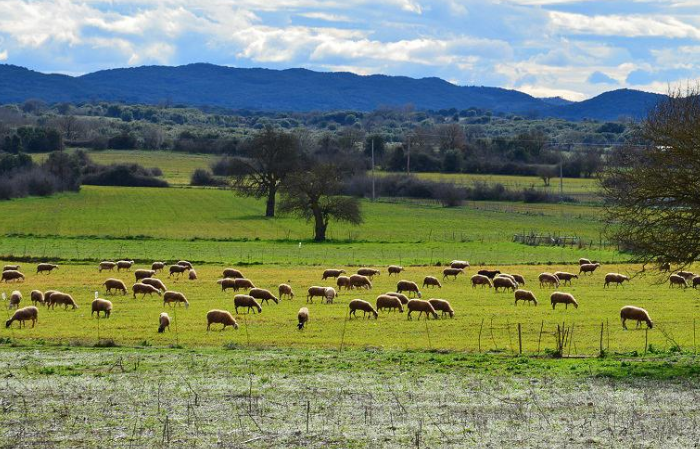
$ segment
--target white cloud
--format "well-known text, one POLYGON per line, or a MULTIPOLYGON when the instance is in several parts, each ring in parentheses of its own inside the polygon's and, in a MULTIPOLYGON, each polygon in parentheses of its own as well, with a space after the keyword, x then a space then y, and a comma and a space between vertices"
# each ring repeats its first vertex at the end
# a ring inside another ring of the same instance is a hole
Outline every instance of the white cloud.
POLYGON ((587 16, 582 14, 566 13, 552 10, 549 14, 551 28, 557 32, 606 36, 682 38, 700 39, 700 29, 694 26, 684 22, 673 16, 635 16, 609 15, 587 16))
POLYGON ((320 12, 309 12, 307 13, 301 13, 297 15, 307 18, 321 20, 329 22, 351 22, 352 20, 349 16, 335 14, 320 12))
POLYGON ((8 51, 6 50, 2 51, 0 51, 0 61, 4 61, 8 59, 8 51))

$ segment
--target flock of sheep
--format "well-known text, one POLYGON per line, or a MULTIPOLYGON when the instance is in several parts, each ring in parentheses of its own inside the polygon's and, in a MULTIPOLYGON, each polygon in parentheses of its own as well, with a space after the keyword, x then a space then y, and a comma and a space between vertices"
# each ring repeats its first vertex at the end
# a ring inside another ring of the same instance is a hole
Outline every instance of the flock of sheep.
MULTIPOLYGON (((349 302, 349 317, 356 317, 359 310, 364 316, 377 318, 382 310, 403 312, 407 310, 407 318, 412 320, 412 312, 427 318, 454 317, 455 312, 448 300, 436 298, 423 300, 418 283, 407 280, 398 280, 395 291, 378 295, 374 305, 362 299, 354 299, 349 302)), ((269 290, 258 288, 237 269, 226 268, 217 282, 223 291, 234 290, 234 310, 237 315, 240 309, 260 313, 263 305, 271 301, 276 304, 283 298, 294 299, 294 292, 289 284, 279 284, 277 297, 269 290)), ((380 275, 379 269, 361 268, 349 276, 343 269, 326 269, 322 275, 322 280, 335 279, 335 287, 312 286, 307 289, 306 302, 311 304, 315 298, 320 298, 321 302, 332 303, 342 290, 371 289, 374 276, 380 275)), ((8 308, 17 308, 14 314, 6 323, 7 328, 16 320, 21 327, 31 320, 33 328, 38 318, 38 303, 52 310, 57 306, 79 308, 71 295, 54 290, 45 291, 33 290, 30 295, 32 306, 18 308, 22 299, 21 291, 12 291, 8 308)), ((156 294, 163 298, 163 305, 190 305, 183 293, 168 290, 163 281, 155 277, 156 273, 162 272, 167 268, 164 262, 154 262, 149 269, 137 269, 133 271, 135 282, 131 287, 132 297, 156 294)), ((525 285, 524 276, 483 269, 471 277, 471 287, 493 288, 495 292, 510 290, 514 295, 516 307, 519 301, 537 305, 538 301, 533 292, 520 288, 525 285)), ((580 275, 593 274, 601 265, 586 259, 579 259, 579 274, 560 271, 540 274, 537 279, 542 288, 568 285, 580 275)), ((222 324, 222 330, 229 326, 238 329, 238 323, 230 311, 214 309, 206 313, 207 331, 215 324, 222 324)), ((626 320, 637 321, 637 326, 644 322, 652 329, 653 323, 647 311, 636 306, 624 306, 620 312, 622 326, 626 329, 626 320)), ((191 263, 184 260, 168 267, 169 277, 180 277, 187 273, 187 279, 197 280, 197 275, 191 263)), ((684 270, 670 276, 670 286, 687 287, 690 279, 694 287, 700 284, 700 277, 684 270)), ((97 295, 91 305, 93 315, 109 318, 113 307, 112 302, 97 295)), ((550 303, 555 310, 557 304, 578 308, 578 302, 571 293, 555 291, 550 296, 550 303)), ((455 279, 471 266, 466 261, 454 260, 443 271, 443 281, 449 278, 455 279)), ((116 262, 104 261, 99 264, 98 271, 131 271, 134 260, 121 260, 116 262)), ((18 265, 5 265, 0 279, 4 282, 22 282, 25 278, 18 265)), ((128 292, 126 284, 121 279, 109 278, 102 284, 109 295, 119 292, 125 296, 128 292)), ((607 273, 604 279, 604 287, 622 284, 630 278, 618 273, 607 273)), ((297 313, 298 329, 303 329, 310 317, 309 307, 302 307, 297 313)), ((440 279, 426 275, 420 288, 442 288, 440 279)), ((158 332, 162 333, 170 326, 171 318, 164 312, 159 315, 158 332)), ((37 266, 37 274, 49 274, 59 266, 52 264, 42 263, 37 266)), ((392 265, 387 268, 389 276, 401 274, 404 270, 402 266, 392 265)))

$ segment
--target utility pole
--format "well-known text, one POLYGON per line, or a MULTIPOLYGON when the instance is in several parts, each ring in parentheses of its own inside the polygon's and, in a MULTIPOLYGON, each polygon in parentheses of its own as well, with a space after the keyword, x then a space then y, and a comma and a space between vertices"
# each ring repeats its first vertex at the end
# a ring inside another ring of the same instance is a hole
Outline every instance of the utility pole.
POLYGON ((375 161, 374 140, 374 136, 372 136, 371 147, 371 163, 372 167, 371 171, 372 185, 372 201, 375 201, 375 161))

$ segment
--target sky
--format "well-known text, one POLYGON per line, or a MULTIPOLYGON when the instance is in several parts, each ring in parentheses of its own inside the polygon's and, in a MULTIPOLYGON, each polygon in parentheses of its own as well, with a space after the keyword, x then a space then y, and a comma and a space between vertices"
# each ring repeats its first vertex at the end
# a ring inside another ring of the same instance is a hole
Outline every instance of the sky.
POLYGON ((459 85, 482 85, 516 89, 539 97, 558 96, 577 101, 611 90, 624 87, 664 93, 671 87, 700 79, 700 0, 441 0, 0 0, 0 63, 20 65, 37 71, 77 75, 104 69, 145 65, 178 65, 201 62, 240 67, 263 67, 277 69, 300 67, 321 71, 348 71, 360 74, 383 74, 416 77, 439 77, 459 85))

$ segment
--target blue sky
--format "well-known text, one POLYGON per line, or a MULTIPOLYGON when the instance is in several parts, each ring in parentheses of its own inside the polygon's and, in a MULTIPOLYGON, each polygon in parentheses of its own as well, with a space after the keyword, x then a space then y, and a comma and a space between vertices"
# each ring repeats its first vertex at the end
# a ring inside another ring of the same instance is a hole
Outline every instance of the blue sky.
POLYGON ((178 65, 201 61, 230 66, 279 68, 300 67, 324 71, 349 71, 361 74, 383 74, 442 78, 460 85, 484 85, 518 89, 536 96, 561 96, 578 101, 621 86, 665 93, 670 86, 700 79, 700 0, 575 1, 563 0, 233 0, 0 0, 0 62, 24 66, 43 72, 80 74, 102 69, 155 64, 178 65))

